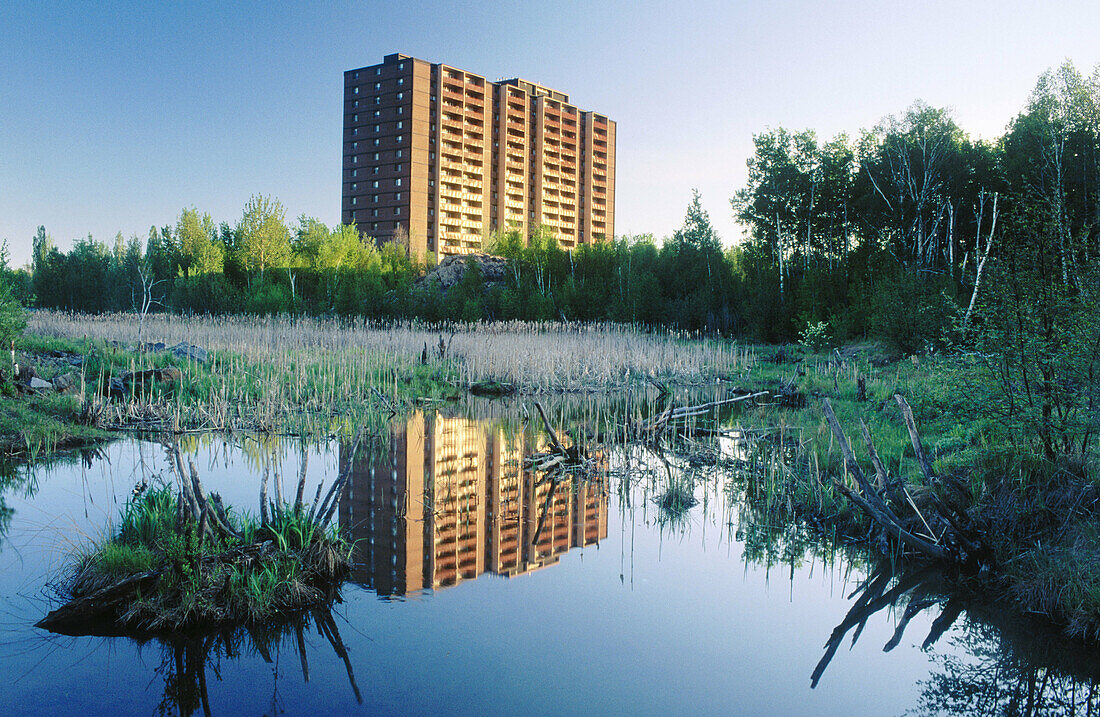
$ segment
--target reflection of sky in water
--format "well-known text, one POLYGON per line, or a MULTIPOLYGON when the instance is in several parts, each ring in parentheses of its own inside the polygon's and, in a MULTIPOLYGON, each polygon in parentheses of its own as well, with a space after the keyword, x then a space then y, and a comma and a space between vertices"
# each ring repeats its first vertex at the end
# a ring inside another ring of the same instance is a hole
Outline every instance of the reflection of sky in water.
MULTIPOLYGON (((871 616, 853 648, 847 636, 815 691, 809 678, 834 627, 843 619, 864 573, 843 560, 808 555, 793 567, 780 563, 767 568, 743 560, 744 544, 734 537, 742 506, 728 504, 716 468, 702 468, 695 492, 700 501, 674 529, 661 521, 654 498, 666 477, 650 458, 633 454, 633 487, 620 493, 625 456, 609 455, 605 535, 594 544, 579 543, 555 556, 557 563, 506 579, 490 568, 492 521, 482 525, 483 571, 453 587, 413 592, 405 599, 381 600, 371 591, 350 583, 334 611, 367 709, 385 712, 541 713, 894 714, 916 707, 935 666, 919 648, 938 611, 917 614, 897 650, 882 653, 900 615, 885 611, 871 616)), ((43 583, 65 565, 70 547, 100 535, 137 482, 168 471, 162 447, 123 440, 110 445, 87 467, 78 461, 37 470, 38 494, 29 500, 15 489, 5 499, 16 512, 0 552, 0 598, 6 607, 0 625, 0 707, 9 713, 85 714, 151 713, 164 696, 160 646, 117 639, 51 637, 28 627, 46 611, 43 583)), ((273 700, 289 713, 337 714, 358 709, 341 660, 315 629, 306 635, 311 681, 305 684, 293 640, 274 652, 272 665, 246 646, 240 659, 220 659, 207 675, 214 714, 270 714, 273 700)), ((207 490, 218 490, 230 506, 257 505, 258 477, 270 453, 254 443, 241 447, 216 439, 193 441, 194 458, 207 490)), ((339 448, 309 451, 307 500, 319 479, 334 480, 340 466, 339 448)), ((300 460, 298 447, 286 441, 279 446, 286 494, 293 496, 300 460)), ((967 657, 960 622, 933 650, 940 660, 967 657)), ((403 447, 430 479, 439 464, 427 440, 403 447)), ((491 470, 491 435, 462 459, 491 470)), ((501 467, 524 452, 513 445, 499 452, 501 467)), ((387 467, 396 472, 391 445, 387 467)), ((439 426, 428 420, 424 436, 439 426)), ((431 530, 420 534, 433 545, 431 530)))

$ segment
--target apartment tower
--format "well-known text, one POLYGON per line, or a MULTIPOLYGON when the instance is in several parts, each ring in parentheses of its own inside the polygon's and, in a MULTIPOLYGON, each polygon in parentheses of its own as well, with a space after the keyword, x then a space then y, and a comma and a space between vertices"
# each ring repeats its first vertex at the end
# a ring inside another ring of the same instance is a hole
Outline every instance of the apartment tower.
POLYGON ((615 123, 599 113, 577 109, 565 94, 519 78, 496 81, 440 63, 432 63, 400 54, 390 54, 380 64, 347 71, 344 75, 344 106, 342 222, 356 225, 361 233, 381 242, 401 238, 414 254, 442 256, 480 252, 484 239, 496 229, 519 228, 527 237, 538 226, 549 227, 564 249, 614 236, 615 123))

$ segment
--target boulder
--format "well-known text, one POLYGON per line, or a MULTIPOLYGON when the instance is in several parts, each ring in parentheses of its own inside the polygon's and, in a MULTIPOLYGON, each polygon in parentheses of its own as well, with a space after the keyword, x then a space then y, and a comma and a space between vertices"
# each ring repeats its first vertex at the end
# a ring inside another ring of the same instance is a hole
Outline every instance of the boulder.
POLYGON ((126 386, 130 386, 135 384, 142 385, 149 385, 155 383, 176 383, 182 380, 182 374, 181 370, 175 367, 168 367, 166 368, 157 368, 133 372, 124 372, 121 376, 121 382, 126 386))
POLYGON ((33 390, 49 390, 53 388, 53 384, 50 382, 34 376, 30 378, 28 385, 33 390))
POLYGON ((423 277, 417 280, 416 285, 427 285, 433 280, 438 280, 441 290, 446 291, 459 283, 464 277, 470 266, 476 265, 480 271, 483 282, 487 285, 504 282, 508 266, 508 260, 502 257, 486 254, 468 254, 464 255, 450 255, 441 260, 437 266, 423 277))
POLYGON ((78 389, 78 382, 76 376, 72 371, 63 375, 57 377, 52 381, 54 390, 59 393, 68 394, 75 393, 78 389))
POLYGON ((208 352, 204 349, 198 346, 192 345, 185 342, 182 342, 169 349, 175 357, 190 360, 200 363, 207 363, 209 360, 208 352))

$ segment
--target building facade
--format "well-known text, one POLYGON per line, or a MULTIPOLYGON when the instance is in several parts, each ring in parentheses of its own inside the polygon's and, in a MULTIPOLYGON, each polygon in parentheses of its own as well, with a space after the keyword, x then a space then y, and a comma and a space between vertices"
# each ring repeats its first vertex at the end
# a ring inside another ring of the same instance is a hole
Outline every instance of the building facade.
POLYGON ((547 227, 565 249, 614 236, 615 165, 616 124, 605 116, 570 105, 568 95, 519 78, 496 81, 440 63, 432 63, 400 54, 390 54, 380 64, 347 71, 344 76, 342 223, 356 225, 361 234, 379 241, 406 241, 411 252, 424 257, 478 252, 491 231, 515 228, 527 236, 538 227, 547 227))

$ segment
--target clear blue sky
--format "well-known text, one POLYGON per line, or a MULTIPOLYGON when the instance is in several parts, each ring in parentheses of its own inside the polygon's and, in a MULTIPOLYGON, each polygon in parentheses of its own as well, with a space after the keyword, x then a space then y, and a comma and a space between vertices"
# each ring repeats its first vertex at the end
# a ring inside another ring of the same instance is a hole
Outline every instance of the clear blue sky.
POLYGON ((680 223, 694 186, 727 244, 740 237, 727 200, 743 182, 752 134, 767 127, 816 128, 822 137, 871 126, 885 115, 902 111, 915 99, 952 108, 959 124, 973 135, 991 138, 1021 109, 1040 71, 1069 59, 1088 72, 1100 61, 1100 2, 1049 2, 803 2, 765 1, 670 3, 630 1, 510 3, 199 3, 0 2, 0 237, 9 240, 14 265, 25 263, 36 227, 43 223, 63 249, 89 233, 104 241, 173 222, 182 207, 193 205, 220 221, 236 221, 250 193, 269 193, 283 201, 290 217, 313 215, 330 224, 339 221, 342 72, 398 51, 458 66, 493 78, 519 75, 565 91, 577 105, 605 113, 618 122, 617 231, 669 235, 680 223))

